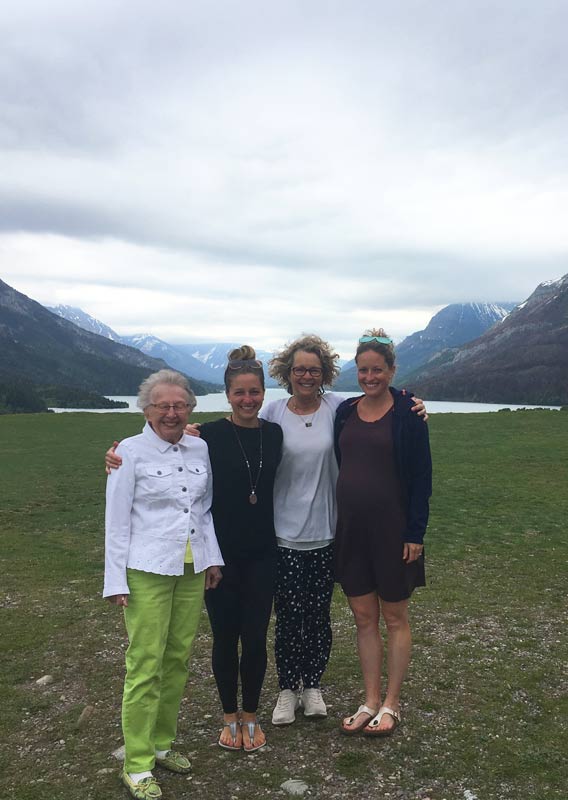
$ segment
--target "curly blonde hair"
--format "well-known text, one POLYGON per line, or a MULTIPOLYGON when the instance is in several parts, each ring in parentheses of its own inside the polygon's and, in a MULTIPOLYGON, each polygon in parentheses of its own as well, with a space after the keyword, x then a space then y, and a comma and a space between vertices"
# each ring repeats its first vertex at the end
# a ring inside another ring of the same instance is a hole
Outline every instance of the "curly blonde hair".
POLYGON ((279 385, 286 389, 289 394, 293 394, 290 379, 290 374, 295 354, 300 351, 311 353, 316 355, 320 361, 323 371, 320 392, 324 393, 324 386, 331 386, 339 374, 340 368, 335 362, 339 358, 339 354, 333 351, 330 344, 315 334, 304 334, 285 346, 280 352, 276 353, 269 363, 269 375, 275 379, 279 385))
MULTIPOLYGON (((356 351, 355 362, 362 353, 371 350, 383 356, 388 367, 392 369, 395 363, 395 350, 393 344, 384 344, 374 341, 359 343, 356 351)), ((361 338, 366 337, 373 337, 390 338, 383 328, 377 329, 373 328, 364 331, 361 338)))

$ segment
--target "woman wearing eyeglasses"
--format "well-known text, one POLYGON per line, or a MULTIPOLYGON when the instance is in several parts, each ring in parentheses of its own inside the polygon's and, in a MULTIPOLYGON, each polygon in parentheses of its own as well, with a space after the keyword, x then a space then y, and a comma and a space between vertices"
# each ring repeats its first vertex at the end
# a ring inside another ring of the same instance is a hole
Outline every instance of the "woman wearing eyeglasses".
POLYGON ((428 519, 432 480, 432 469, 427 426, 411 412, 412 401, 390 386, 396 368, 393 342, 382 329, 368 331, 359 341, 355 357, 362 396, 343 402, 338 408, 335 426, 335 445, 340 468, 337 486, 338 520, 335 544, 335 564, 337 577, 347 598, 355 619, 359 657, 365 689, 365 701, 353 715, 344 719, 341 730, 347 735, 361 731, 368 736, 390 736, 400 722, 400 692, 410 658, 411 638, 408 615, 408 603, 414 588, 425 585, 423 541, 428 519), (387 686, 382 701, 381 682, 383 647, 379 625, 382 616, 388 633, 387 667, 387 686))
POLYGON ((290 393, 290 398, 270 402, 262 412, 263 418, 280 424, 284 435, 282 460, 276 477, 274 503, 275 526, 278 545, 277 558, 275 656, 280 690, 272 718, 273 725, 294 723, 296 710, 302 705, 305 715, 313 718, 324 717, 328 714, 319 686, 328 662, 332 643, 330 608, 334 584, 332 543, 335 529, 335 486, 338 472, 333 451, 333 420, 341 398, 330 393, 323 394, 323 386, 332 384, 338 374, 337 355, 326 342, 312 334, 295 340, 273 357, 268 372, 290 393))
MULTIPOLYGON (((282 432, 277 424, 257 418, 265 395, 263 368, 252 347, 244 345, 229 353, 224 379, 227 398, 231 408, 230 416, 203 425, 191 431, 207 444, 213 477, 213 498, 211 508, 217 536, 223 557, 222 580, 215 593, 207 592, 205 599, 213 634, 212 665, 223 709, 223 725, 218 744, 225 749, 252 752, 264 746, 266 738, 257 721, 257 711, 267 663, 266 640, 273 599, 276 568, 276 544, 273 514, 273 489, 276 470, 281 458, 282 432), (239 675, 241 684, 242 706, 238 702, 239 675)), ((120 466, 120 461, 110 449, 106 455, 107 469, 120 466)))
POLYGON ((104 598, 123 609, 129 641, 122 708, 122 722, 125 746, 125 760, 122 780, 132 796, 140 800, 154 800, 161 797, 161 790, 152 772, 155 765, 180 773, 188 773, 191 764, 186 757, 172 748, 176 735, 178 713, 186 682, 189 655, 200 617, 204 588, 214 590, 221 578, 219 566, 223 564, 211 517, 212 484, 210 461, 205 443, 184 434, 184 428, 196 400, 186 378, 177 372, 164 369, 148 377, 140 386, 138 404, 147 419, 142 434, 124 439, 117 452, 123 467, 109 475, 106 494, 104 598))
MULTIPOLYGON (((268 371, 289 393, 291 397, 269 403, 261 413, 262 418, 278 423, 283 431, 283 452, 274 487, 274 517, 278 545, 275 602, 276 621, 275 654, 280 690, 272 719, 273 725, 293 724, 296 711, 302 706, 305 717, 324 718, 328 712, 319 686, 330 656, 332 640, 330 609, 334 585, 333 542, 336 524, 335 490, 338 473, 333 436, 335 413, 344 398, 324 390, 324 386, 331 386, 340 371, 336 363, 339 356, 319 336, 307 335, 296 339, 271 360, 268 371)), ((424 414, 423 404, 419 401, 414 408, 424 414)))

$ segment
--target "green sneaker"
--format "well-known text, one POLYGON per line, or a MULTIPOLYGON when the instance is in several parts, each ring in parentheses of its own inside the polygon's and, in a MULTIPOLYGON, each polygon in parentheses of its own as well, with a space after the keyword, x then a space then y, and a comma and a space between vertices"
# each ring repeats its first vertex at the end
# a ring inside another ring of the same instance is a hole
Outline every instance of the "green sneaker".
POLYGON ((173 772, 184 774, 191 771, 191 763, 185 756, 178 752, 170 749, 162 758, 156 756, 155 760, 156 764, 164 768, 173 772))
POLYGON ((153 776, 142 778, 139 782, 135 783, 125 771, 123 771, 121 777, 123 783, 129 791, 132 796, 137 800, 156 800, 162 797, 162 792, 156 780, 153 776))

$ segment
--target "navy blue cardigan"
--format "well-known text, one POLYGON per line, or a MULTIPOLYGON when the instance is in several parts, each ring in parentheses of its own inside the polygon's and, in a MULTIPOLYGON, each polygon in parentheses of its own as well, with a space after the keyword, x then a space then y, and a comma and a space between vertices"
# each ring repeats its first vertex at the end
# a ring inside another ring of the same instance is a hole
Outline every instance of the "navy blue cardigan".
MULTIPOLYGON (((407 522, 407 530, 403 541, 421 544, 426 530, 429 514, 429 501, 432 491, 432 465, 429 442, 428 426, 423 419, 410 410, 414 402, 412 398, 391 387, 394 402, 393 417, 393 442, 398 474, 406 490, 407 506, 406 510, 407 522)), ((334 427, 334 439, 337 462, 341 465, 341 456, 339 446, 339 437, 347 420, 363 396, 345 400, 337 409, 334 427)))

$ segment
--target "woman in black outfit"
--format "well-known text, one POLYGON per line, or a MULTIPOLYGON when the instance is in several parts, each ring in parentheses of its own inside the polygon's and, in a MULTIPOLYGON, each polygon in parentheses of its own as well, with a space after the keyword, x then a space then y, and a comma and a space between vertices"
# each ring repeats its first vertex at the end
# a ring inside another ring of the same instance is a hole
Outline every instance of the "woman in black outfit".
POLYGON ((216 534, 225 564, 222 568, 223 578, 215 592, 206 594, 206 604, 213 633, 212 665, 224 713, 224 725, 219 741, 221 747, 251 752, 265 745, 266 739, 255 718, 267 663, 266 639, 274 592, 276 563, 276 543, 273 515, 273 489, 275 473, 281 457, 282 431, 278 425, 257 418, 264 396, 264 377, 261 362, 257 361, 253 348, 244 346, 231 352, 225 375, 225 388, 232 411, 230 417, 200 426, 200 435, 208 445, 213 475, 213 498, 212 511, 216 534), (242 709, 240 715, 237 696, 239 672, 241 677, 242 709), (240 664, 238 650, 239 640, 241 644, 240 664))

